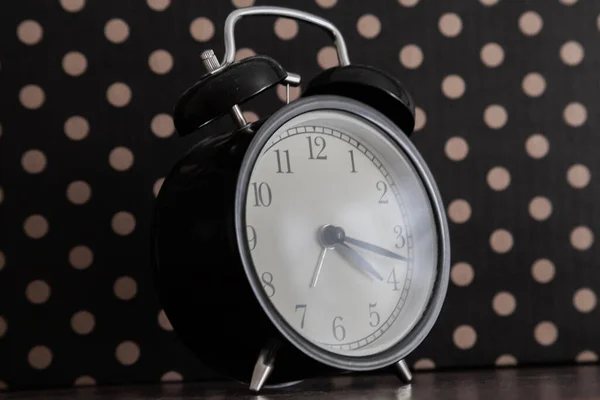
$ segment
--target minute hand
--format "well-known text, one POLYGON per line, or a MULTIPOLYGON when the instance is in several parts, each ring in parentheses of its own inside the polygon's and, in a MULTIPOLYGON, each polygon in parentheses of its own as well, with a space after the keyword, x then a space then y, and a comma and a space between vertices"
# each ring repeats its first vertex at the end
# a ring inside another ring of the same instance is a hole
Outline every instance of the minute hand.
POLYGON ((344 242, 352 244, 356 246, 390 258, 398 259, 399 260, 408 261, 408 258, 405 257, 388 250, 382 247, 365 242, 351 237, 345 236, 344 242))

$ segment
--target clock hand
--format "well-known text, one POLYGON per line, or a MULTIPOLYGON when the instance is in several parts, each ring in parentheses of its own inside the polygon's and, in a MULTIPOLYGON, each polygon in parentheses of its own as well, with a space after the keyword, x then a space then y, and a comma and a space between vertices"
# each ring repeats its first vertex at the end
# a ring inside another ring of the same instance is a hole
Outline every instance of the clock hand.
POLYGON ((328 248, 323 246, 322 250, 321 250, 313 276, 311 282, 310 287, 316 287, 321 269, 325 258, 325 256, 328 250, 328 248))
POLYGON ((380 280, 383 280, 383 278, 368 261, 361 256, 361 255, 344 243, 338 243, 335 247, 343 256, 347 258, 362 272, 367 275, 371 275, 375 277, 380 280))
POLYGON ((352 244, 356 246, 390 258, 392 258, 404 261, 409 261, 406 257, 400 255, 386 249, 382 247, 372 244, 353 238, 345 236, 344 241, 346 243, 352 244))
POLYGON ((344 243, 345 233, 342 228, 330 225, 325 225, 320 228, 318 238, 321 245, 325 248, 329 248, 334 249, 341 253, 346 258, 357 268, 367 276, 371 275, 380 280, 384 280, 381 276, 371 264, 353 249, 344 243))

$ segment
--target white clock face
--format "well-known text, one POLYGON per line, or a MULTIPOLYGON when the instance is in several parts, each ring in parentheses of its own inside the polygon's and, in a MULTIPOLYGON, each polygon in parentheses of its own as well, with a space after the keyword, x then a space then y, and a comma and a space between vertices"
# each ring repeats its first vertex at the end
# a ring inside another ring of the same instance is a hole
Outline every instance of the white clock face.
POLYGON ((245 206, 246 238, 253 266, 267 298, 290 327, 314 345, 333 353, 358 357, 376 354, 389 348, 409 333, 423 314, 433 290, 438 262, 438 241, 431 203, 419 177, 404 153, 379 129, 362 118, 340 111, 320 110, 305 113, 291 119, 275 131, 261 151, 251 172, 245 206))

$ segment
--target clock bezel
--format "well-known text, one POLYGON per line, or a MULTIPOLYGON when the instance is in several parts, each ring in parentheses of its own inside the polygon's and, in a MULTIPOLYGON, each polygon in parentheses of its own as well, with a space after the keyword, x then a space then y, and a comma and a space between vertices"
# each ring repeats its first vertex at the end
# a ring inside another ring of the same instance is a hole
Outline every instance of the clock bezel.
POLYGON ((317 361, 335 368, 358 371, 374 370, 391 365, 406 357, 423 341, 432 328, 441 310, 449 282, 450 255, 449 233, 443 203, 433 177, 427 166, 417 150, 400 128, 378 111, 360 102, 340 96, 326 95, 316 95, 298 100, 280 109, 265 121, 252 140, 243 159, 237 182, 234 212, 234 222, 238 249, 245 272, 253 291, 263 310, 282 335, 300 351, 317 361), (265 294, 253 264, 246 237, 245 220, 245 211, 249 182, 254 166, 264 146, 276 131, 285 123, 298 115, 317 110, 343 111, 364 120, 378 128, 404 153, 416 172, 430 200, 438 238, 438 260, 436 279, 431 295, 422 315, 410 332, 387 349, 375 354, 363 356, 349 356, 331 352, 312 343, 288 324, 265 294))

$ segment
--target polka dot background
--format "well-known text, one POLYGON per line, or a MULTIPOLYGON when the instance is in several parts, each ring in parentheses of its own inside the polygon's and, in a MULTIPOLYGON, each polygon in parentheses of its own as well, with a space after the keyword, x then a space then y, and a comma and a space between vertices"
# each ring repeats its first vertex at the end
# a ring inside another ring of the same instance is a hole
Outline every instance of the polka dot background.
MULTIPOLYGON (((10 389, 209 379, 215 376, 181 344, 154 293, 148 247, 153 202, 173 164, 200 137, 178 138, 170 114, 177 97, 204 74, 198 55, 204 48, 213 48, 221 59, 225 14, 239 7, 270 4, 265 0, 208 1, 145 0, 126 7, 120 1, 62 0, 42 4, 35 0, 22 0, 0 10, 0 231, 0 359, 14 358, 12 365, 0 362, 0 381, 10 389)), ((352 62, 379 67, 400 78, 416 102, 416 126, 412 139, 434 174, 443 197, 452 239, 451 280, 445 307, 431 334, 408 359, 417 370, 457 367, 530 365, 536 363, 597 362, 600 352, 597 297, 600 291, 597 209, 600 192, 596 180, 600 173, 597 157, 599 123, 593 107, 600 102, 596 68, 600 55, 600 3, 589 1, 556 0, 523 2, 506 0, 448 1, 391 0, 367 2, 331 0, 282 0, 280 5, 307 10, 331 20, 345 36, 352 62)), ((236 28, 239 59, 258 54, 267 54, 304 78, 302 87, 290 91, 291 102, 301 97, 307 82, 322 70, 339 64, 334 46, 321 30, 285 18, 242 19, 236 28)), ((263 118, 284 105, 286 92, 281 85, 241 107, 249 119, 263 118)))

